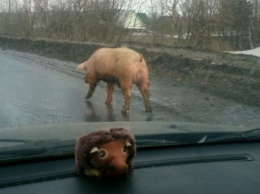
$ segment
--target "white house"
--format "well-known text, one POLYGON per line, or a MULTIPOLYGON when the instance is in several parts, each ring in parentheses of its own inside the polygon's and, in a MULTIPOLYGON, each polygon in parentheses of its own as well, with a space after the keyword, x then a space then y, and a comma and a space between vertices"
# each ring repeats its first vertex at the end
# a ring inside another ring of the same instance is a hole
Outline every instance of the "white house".
POLYGON ((137 13, 133 10, 121 10, 120 18, 119 21, 122 26, 126 29, 132 31, 141 31, 146 30, 148 19, 147 15, 144 13, 137 13))

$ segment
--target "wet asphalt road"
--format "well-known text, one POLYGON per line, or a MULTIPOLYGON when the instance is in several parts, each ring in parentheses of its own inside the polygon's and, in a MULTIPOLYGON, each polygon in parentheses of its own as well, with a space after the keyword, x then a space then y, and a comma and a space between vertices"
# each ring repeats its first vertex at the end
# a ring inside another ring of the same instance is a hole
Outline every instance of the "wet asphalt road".
MULTIPOLYGON (((145 111, 142 98, 136 88, 132 91, 132 101, 129 113, 125 114, 121 114, 120 110, 124 102, 121 92, 117 87, 114 93, 114 103, 112 107, 107 107, 105 104, 106 91, 105 84, 99 84, 92 98, 86 102, 84 98, 89 87, 83 81, 83 73, 75 72, 76 64, 42 57, 31 54, 5 50, 1 50, 0 53, 0 108, 0 128, 23 126, 39 125, 55 123, 89 122, 104 121, 146 121, 153 120, 153 114, 147 113, 145 111)), ((168 111, 163 111, 156 119, 160 121, 162 117, 168 119, 162 115, 166 114, 170 115, 168 111)))
POLYGON ((85 101, 85 96, 89 87, 83 81, 84 73, 75 71, 77 64, 70 62, 52 59, 32 54, 0 49, 0 128, 15 127, 50 124, 62 124, 80 122, 123 121, 152 121, 191 122, 226 125, 240 125, 252 127, 256 127, 260 125, 260 109, 257 107, 251 107, 204 93, 197 89, 174 82, 174 78, 158 77, 154 74, 150 74, 151 85, 150 83, 151 102, 153 107, 153 113, 146 113, 141 95, 137 88, 133 86, 132 93, 132 99, 130 107, 130 111, 126 114, 122 114, 120 110, 124 102, 122 94, 119 88, 115 89, 113 97, 113 105, 109 107, 105 105, 106 91, 106 84, 101 82, 97 87, 93 96, 89 101, 85 101))

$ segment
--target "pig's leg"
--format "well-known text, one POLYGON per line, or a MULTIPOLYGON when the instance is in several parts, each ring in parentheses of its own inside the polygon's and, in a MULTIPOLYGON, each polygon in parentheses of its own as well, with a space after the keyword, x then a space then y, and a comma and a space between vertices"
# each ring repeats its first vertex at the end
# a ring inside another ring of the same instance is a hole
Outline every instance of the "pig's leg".
POLYGON ((97 84, 96 83, 94 84, 89 84, 89 89, 87 94, 85 98, 86 99, 90 99, 92 96, 95 90, 97 84))
POLYGON ((150 87, 147 85, 150 85, 146 82, 138 82, 140 83, 136 84, 140 91, 142 95, 144 100, 144 104, 145 106, 146 112, 152 112, 152 108, 149 98, 149 91, 148 87, 150 87))
POLYGON ((90 99, 92 96, 94 92, 98 82, 97 81, 96 79, 91 79, 89 78, 88 77, 87 82, 85 78, 86 83, 90 84, 89 85, 89 89, 87 94, 85 98, 88 99, 90 99))
POLYGON ((126 82, 124 82, 120 81, 120 86, 125 99, 125 103, 122 108, 121 111, 122 112, 127 112, 125 111, 129 110, 131 98, 131 89, 132 85, 126 82))
POLYGON ((113 83, 109 83, 108 81, 107 86, 107 98, 105 104, 110 105, 112 104, 113 99, 112 94, 113 96, 114 84, 113 83))

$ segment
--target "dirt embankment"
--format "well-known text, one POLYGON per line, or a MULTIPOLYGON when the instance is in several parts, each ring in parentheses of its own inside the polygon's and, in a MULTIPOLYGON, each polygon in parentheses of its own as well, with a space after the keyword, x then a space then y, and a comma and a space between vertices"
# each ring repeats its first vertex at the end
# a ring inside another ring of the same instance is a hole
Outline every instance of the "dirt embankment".
MULTIPOLYGON (((126 45, 142 53, 148 62, 150 72, 159 76, 167 76, 174 78, 174 84, 181 84, 196 87, 204 92, 218 96, 222 98, 231 99, 240 103, 252 106, 260 107, 260 59, 256 57, 243 55, 237 55, 221 52, 216 52, 201 50, 197 50, 190 48, 178 48, 156 47, 145 45, 126 45)), ((11 49, 26 52, 36 53, 41 55, 79 63, 85 60, 97 49, 105 46, 114 47, 115 45, 92 43, 83 43, 40 40, 18 39, 0 37, 0 47, 3 49, 11 49)))

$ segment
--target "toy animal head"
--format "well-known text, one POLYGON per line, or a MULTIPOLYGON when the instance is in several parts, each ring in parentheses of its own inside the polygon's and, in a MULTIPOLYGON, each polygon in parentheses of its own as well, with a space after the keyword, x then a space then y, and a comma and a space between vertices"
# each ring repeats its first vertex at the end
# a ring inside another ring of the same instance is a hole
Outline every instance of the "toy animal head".
POLYGON ((90 133, 79 138, 76 143, 75 151, 76 169, 78 174, 81 175, 86 174, 84 175, 93 176, 99 178, 106 176, 118 176, 122 174, 127 174, 132 167, 131 163, 136 153, 135 139, 131 131, 123 128, 113 128, 108 130, 102 130, 90 133))

